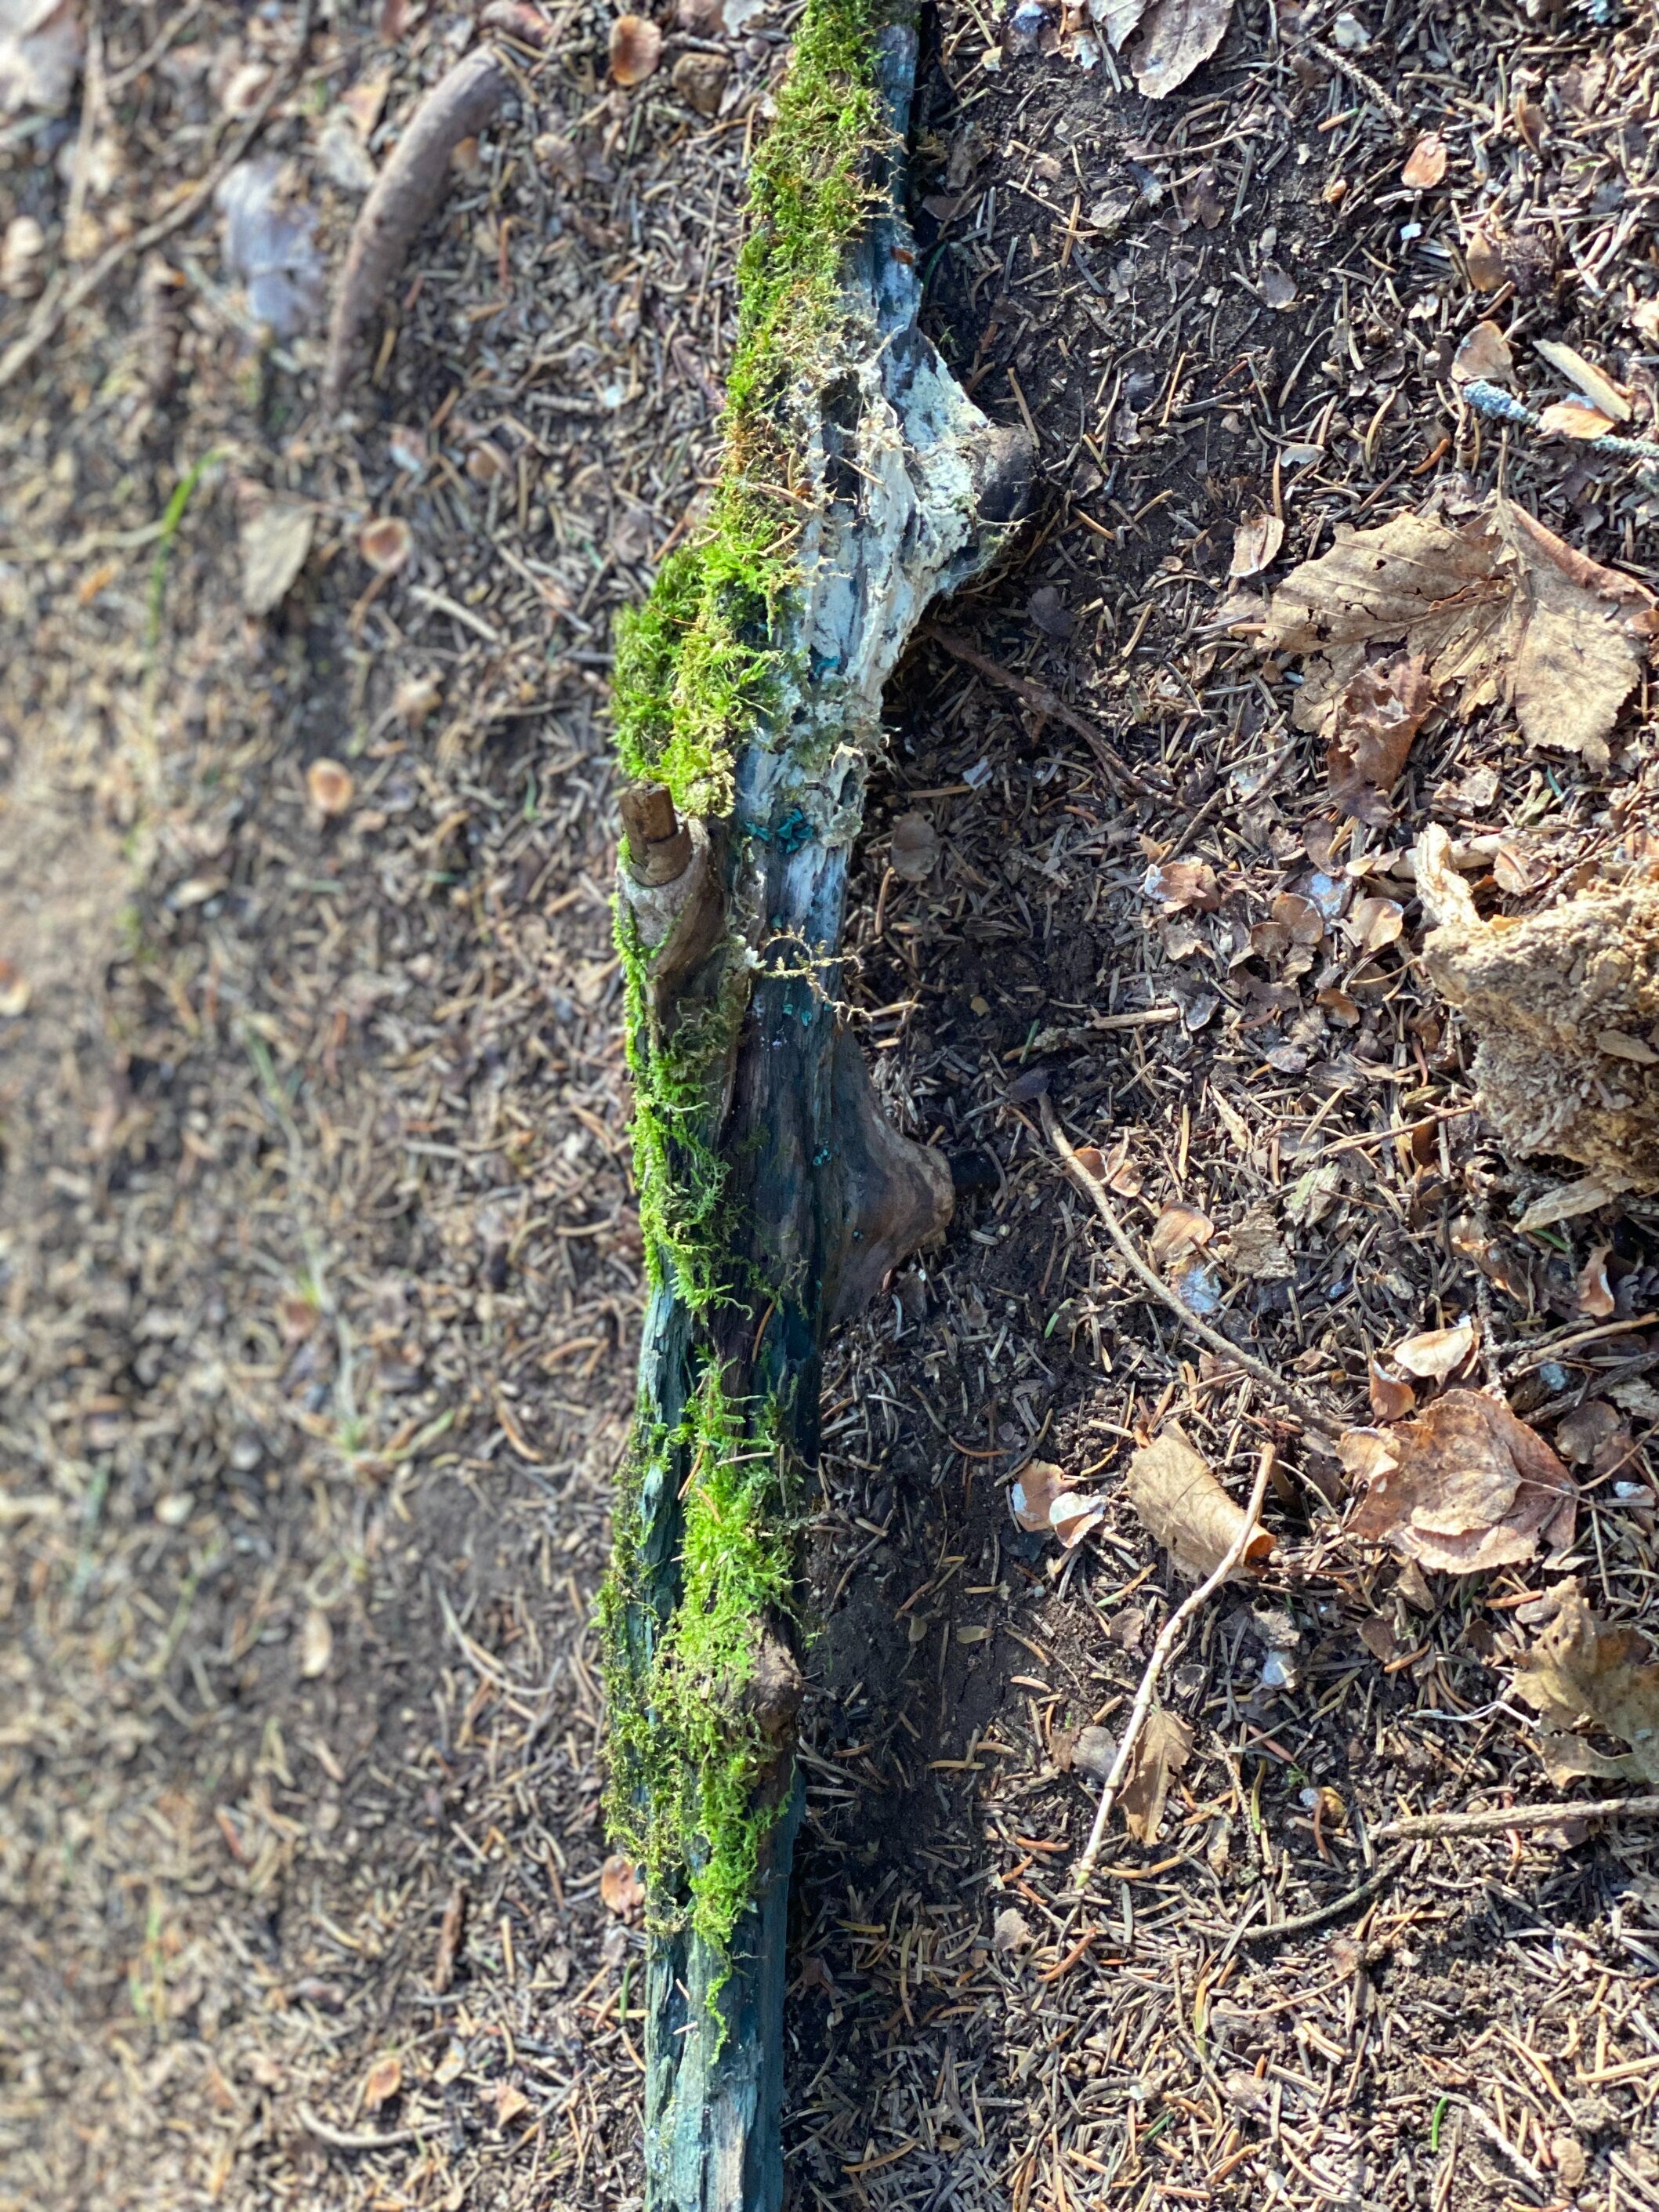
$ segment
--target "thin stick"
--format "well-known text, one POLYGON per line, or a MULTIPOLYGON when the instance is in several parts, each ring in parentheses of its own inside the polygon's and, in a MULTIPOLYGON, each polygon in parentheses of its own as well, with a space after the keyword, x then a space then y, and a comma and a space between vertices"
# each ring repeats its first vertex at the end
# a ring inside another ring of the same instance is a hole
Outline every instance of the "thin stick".
POLYGON ((1126 792, 1146 800, 1162 795, 1147 780, 1127 764, 1095 726, 1045 685, 1007 670, 959 635, 934 623, 927 623, 919 633, 987 680, 1014 692, 1042 714, 1061 723, 1087 742, 1109 783, 1121 794, 1126 792))
POLYGON ((322 2142, 339 2150, 356 2153, 373 2153, 416 2142, 431 2130, 409 2126, 380 2133, 345 2130, 325 2121, 302 2101, 296 2107, 298 2118, 307 2131, 322 2142))
POLYGON ((1274 1459, 1274 1448, 1270 1441, 1262 1446, 1257 1474, 1242 1526, 1234 1541, 1210 1576, 1175 1609, 1157 1639, 1135 1697, 1115 1760, 1104 1783, 1088 1842, 1073 1872, 1072 1889, 1079 1897, 1085 1893, 1101 1851, 1110 1813, 1127 1771, 1138 1738, 1152 1710, 1159 1675, 1184 1626, 1239 1565, 1258 1531, 1260 1516, 1274 1459))
POLYGON ((1047 1094, 1039 1100, 1044 1131, 1072 1179, 1091 1198, 1117 1247, 1141 1283, 1176 1316, 1189 1334, 1261 1383, 1279 1402, 1288 1407, 1303 1424, 1329 1447, 1333 1435, 1328 1420, 1278 1373, 1191 1313, 1137 1251, 1108 1199, 1103 1184, 1085 1169, 1061 1129, 1047 1094))
POLYGON ((1593 1801, 1488 1808, 1466 1813, 1431 1814, 1401 1817, 1372 1830, 1373 1839, 1450 1838, 1553 1826, 1559 1822, 1659 1814, 1659 1794, 1593 1801))
POLYGON ((1410 1844, 1390 1855, 1366 1879, 1352 1889, 1320 1906, 1279 1922, 1265 1922, 1229 1931, 1216 1929, 1206 1931, 1217 1935, 1227 1933, 1231 1947, 1275 1942, 1310 1931, 1371 1900, 1388 1885, 1411 1855, 1410 1844))
POLYGON ((229 170, 242 158, 278 100, 287 91, 296 65, 302 64, 308 45, 315 0, 302 0, 295 38, 289 59, 274 71, 271 79, 227 150, 176 206, 142 230, 113 244, 83 275, 54 299, 49 296, 40 303, 24 333, 0 360, 0 389, 9 384, 33 361, 69 317, 94 295, 118 267, 161 242, 194 217, 229 170))

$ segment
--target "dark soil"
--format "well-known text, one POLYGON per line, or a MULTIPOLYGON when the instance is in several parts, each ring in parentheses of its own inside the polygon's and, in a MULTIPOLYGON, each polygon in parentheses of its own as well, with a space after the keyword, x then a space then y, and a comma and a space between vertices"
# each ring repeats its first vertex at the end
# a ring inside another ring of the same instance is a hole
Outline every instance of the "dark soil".
MULTIPOLYGON (((1644 574, 1653 495, 1638 474, 1523 435, 1507 441, 1459 409, 1446 380, 1461 334, 1484 315, 1510 332, 1525 396, 1559 396, 1525 340, 1564 337, 1627 383, 1650 434, 1651 362, 1626 312, 1653 280, 1653 94, 1646 22, 1387 10, 1359 60, 1406 119, 1310 53, 1330 24, 1243 10, 1214 64, 1153 105, 1056 53, 986 68, 991 26, 955 4, 932 26, 915 174, 930 329, 989 412, 1041 435, 1039 514, 1009 566, 942 619, 979 653, 1058 693, 1163 796, 1123 805, 1075 730, 925 641, 892 697, 893 750, 863 857, 848 987, 894 1114, 912 1133, 994 1156, 996 1179, 838 1347, 827 1390, 825 1498, 810 1531, 817 1626, 790 2002, 791 2188, 801 2205, 1659 2204, 1652 1823, 1422 1844, 1380 1895, 1304 1936, 1233 1940, 1340 1899, 1382 1860, 1368 1832, 1401 1811, 1553 1796, 1522 1711, 1504 1694, 1541 1564, 1468 1584, 1340 1546, 1333 1467, 1310 1458, 1283 1407, 1147 1304, 1042 1132, 1043 1091, 1141 1242, 1166 1204, 1212 1224, 1223 1334, 1291 1377, 1342 1423, 1366 1419, 1367 1358, 1474 1311, 1487 1371, 1524 1415, 1626 1354, 1652 1322, 1527 1371, 1528 1351, 1587 1328, 1575 1281, 1593 1245, 1607 1245, 1617 1319, 1659 1306, 1652 1213, 1631 1204, 1526 1237, 1514 1223, 1570 1164, 1505 1159, 1473 1109, 1468 1038, 1427 993, 1410 881, 1381 869, 1431 819, 1465 839, 1501 833, 1532 857, 1523 893, 1486 879, 1487 909, 1519 913, 1654 819, 1645 694, 1604 774, 1531 752, 1494 711, 1430 722, 1393 797, 1395 822, 1340 833, 1319 748, 1255 641, 1265 586, 1332 538, 1430 497, 1510 491, 1577 546, 1644 574), (1268 1520, 1283 1551, 1260 1586, 1212 1605, 1176 1657, 1164 1695, 1196 1745, 1144 1847, 1115 1825, 1080 1917, 1060 1900, 1098 1786, 1071 1765, 1076 1731, 1111 1725, 1182 1586, 1121 1500, 1134 1443, 1172 1415, 1236 1488, 1266 1439, 1284 1470, 1268 1520), (1334 923, 1310 962, 1250 950, 1249 928, 1311 872, 1395 896, 1403 933, 1362 955, 1334 923), (1098 1530, 1064 1553, 1012 1519, 1007 1488, 1034 1453, 1101 1492, 1098 1530), (1214 913, 1164 912, 1142 888, 1149 864, 1207 862, 1222 896, 1214 913), (1462 279, 1468 228, 1496 211, 1513 289, 1476 296, 1462 279), (1260 509, 1285 526, 1267 578, 1229 582, 1235 526, 1260 509), (891 823, 925 811, 944 853, 914 885, 887 870, 891 823), (1407 193, 1399 171, 1418 134, 1444 132, 1445 183, 1407 193)), ((611 610, 641 591, 710 468, 744 155, 787 50, 787 17, 687 40, 732 64, 724 113, 708 119, 669 88, 680 45, 640 95, 606 89, 607 16, 579 10, 419 246, 380 377, 337 434, 310 413, 315 331, 262 345, 207 216, 165 246, 162 284, 135 259, 72 322, 0 412, 0 2205, 638 2205, 638 1930, 599 1899, 602 1723, 589 1624, 630 1399, 641 1291, 606 892, 613 834, 604 721, 611 610), (246 616, 240 546, 272 497, 309 504, 313 550, 275 615, 246 616), (372 515, 408 520, 416 555, 374 597, 356 536, 372 515), (344 763, 349 807, 325 817, 307 769, 344 763), (175 532, 157 535, 174 489, 205 464, 175 532)), ((79 265, 207 170, 237 71, 285 51, 295 11, 106 10, 103 93, 80 118, 0 138, 0 217, 38 220, 41 274, 79 265), (82 140, 97 155, 77 210, 63 172, 82 140)), ((338 11, 261 138, 295 163, 336 260, 355 198, 325 179, 319 148, 343 94, 391 73, 372 158, 465 33, 446 10, 338 11)), ((1574 1558, 1597 1604, 1638 1618, 1650 1601, 1650 1416, 1627 1411, 1631 1452, 1590 1486, 1574 1558)), ((31 311, 25 287, 3 303, 1 344, 31 311)))

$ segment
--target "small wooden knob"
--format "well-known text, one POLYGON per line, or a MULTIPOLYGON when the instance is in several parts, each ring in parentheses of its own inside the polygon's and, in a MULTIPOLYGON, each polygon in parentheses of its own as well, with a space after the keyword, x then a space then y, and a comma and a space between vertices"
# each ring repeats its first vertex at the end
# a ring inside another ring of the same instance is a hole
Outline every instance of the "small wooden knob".
POLYGON ((678 821, 670 790, 660 783, 633 786, 623 791, 619 800, 629 866, 637 879, 648 884, 662 884, 677 879, 690 862, 692 846, 690 830, 678 821))

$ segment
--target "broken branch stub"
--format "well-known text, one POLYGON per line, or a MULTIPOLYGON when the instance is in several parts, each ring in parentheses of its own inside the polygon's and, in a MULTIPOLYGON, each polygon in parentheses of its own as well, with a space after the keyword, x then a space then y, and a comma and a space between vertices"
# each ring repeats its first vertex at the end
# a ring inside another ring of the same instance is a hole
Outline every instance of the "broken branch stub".
POLYGON ((994 428, 969 400, 916 324, 919 288, 896 149, 904 144, 916 52, 913 26, 872 26, 856 0, 809 0, 776 121, 757 161, 739 341, 729 384, 726 456, 705 529, 671 561, 618 656, 618 744, 638 788, 626 800, 617 899, 636 1100, 636 1163, 651 1286, 641 1364, 641 1419, 615 1512, 616 1552, 605 1601, 611 1726, 611 1823, 647 1872, 647 2191, 651 2212, 775 2212, 781 2202, 783 1941, 789 1858, 801 1801, 794 1771, 796 1514, 817 1452, 819 1363, 826 1334, 951 1217, 953 1181, 943 1156, 893 1127, 837 1003, 848 867, 881 735, 882 690, 929 603, 983 569, 1023 507, 1025 441, 994 428))

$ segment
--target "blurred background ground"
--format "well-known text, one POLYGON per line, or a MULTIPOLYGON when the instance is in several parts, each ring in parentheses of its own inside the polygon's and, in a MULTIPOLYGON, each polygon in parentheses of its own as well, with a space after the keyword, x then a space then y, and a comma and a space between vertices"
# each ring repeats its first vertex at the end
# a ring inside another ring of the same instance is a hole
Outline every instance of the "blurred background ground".
MULTIPOLYGON (((133 252, 0 404, 0 2203, 33 2205, 604 2206, 637 2204, 639 1935, 599 1897, 602 1735, 590 1626, 641 1295, 609 928, 608 641, 711 472, 746 155, 785 60, 786 10, 672 27, 658 72, 630 94, 605 74, 609 16, 557 14, 411 259, 350 421, 314 413, 325 272, 419 92, 474 35, 470 17, 400 0, 376 7, 87 9, 83 94, 6 126, 0 211, 9 227, 0 348, 68 274, 177 205, 274 83, 266 224, 283 224, 291 330, 264 337, 211 210, 133 252), (292 589, 249 614, 244 564, 296 512, 309 532, 292 589), (377 518, 408 525, 410 556, 377 586, 358 550, 377 518)), ((1511 1355, 1584 1327, 1575 1288, 1593 1242, 1608 1245, 1613 1356, 1659 1302, 1651 1226, 1618 1211, 1524 1239, 1511 1224, 1546 1176, 1504 1162, 1468 1110, 1467 1045, 1404 954, 1422 917, 1394 877, 1405 929, 1369 950, 1334 927, 1304 966, 1250 946, 1274 899, 1332 860, 1383 854, 1438 818, 1462 836, 1526 835, 1519 874, 1482 891, 1518 914, 1652 819, 1644 694, 1606 770, 1527 752, 1496 715, 1430 726, 1396 796, 1399 824, 1342 847, 1310 740, 1226 574, 1237 522, 1284 522, 1283 562, 1443 489, 1508 487, 1576 544, 1642 571, 1652 495, 1632 471, 1520 442, 1458 415, 1448 370, 1476 320, 1593 351, 1637 393, 1650 432, 1652 365, 1629 318, 1652 286, 1653 52, 1645 22, 1391 6, 1360 23, 1243 8, 1215 63, 1156 105, 1039 50, 1005 51, 967 0, 931 20, 917 128, 929 327, 983 404, 1038 434, 1041 510, 1010 568, 950 622, 1005 672, 1041 680, 1170 794, 1126 813, 1093 750, 1052 716, 925 642, 897 686, 853 934, 865 1041, 913 1133, 989 1149, 995 1194, 847 1338, 826 1392, 827 1493, 812 1529, 816 1689, 791 1996, 790 2173, 796 2202, 1013 2210, 1242 2203, 1659 2204, 1652 1829, 1428 1846, 1362 1922, 1238 1950, 1228 1933, 1263 1894, 1296 1912, 1359 1877, 1364 1821, 1506 1790, 1547 1794, 1522 1716, 1504 1699, 1505 1608, 1354 1559, 1216 1609, 1170 1686, 1200 1743, 1160 1841, 1115 1846, 1088 1945, 1060 1941, 1054 1901, 1094 1785, 1074 1768, 1078 1730, 1110 1719, 1179 1590, 1116 1485, 1133 1433, 1175 1407, 1219 1467, 1246 1471, 1273 1409, 1219 1390, 1164 1317, 1127 1295, 1115 1255, 1043 1152, 1044 1089, 1144 1229, 1173 1201, 1218 1234, 1222 1318, 1341 1419, 1363 1419, 1372 1350, 1471 1311, 1511 1355), (1006 1480, 1034 1450, 1101 1490, 1103 1525, 1075 1553, 1019 1532, 1006 1480), (1224 886, 1219 915, 1167 913, 1142 888, 1174 822, 1224 886), (1472 292, 1471 222, 1488 216, 1516 246, 1498 291, 1472 292), (922 879, 890 872, 891 820, 925 812, 939 843, 922 879), (1407 190, 1401 171, 1422 132, 1445 136, 1443 185, 1407 190)), ((1650 1418, 1621 1406, 1618 1478, 1589 1498, 1580 1565, 1612 1609, 1639 1614, 1651 1574, 1650 1418)), ((1329 1510, 1289 1484, 1272 1515, 1292 1546, 1319 1540, 1329 1510)))

